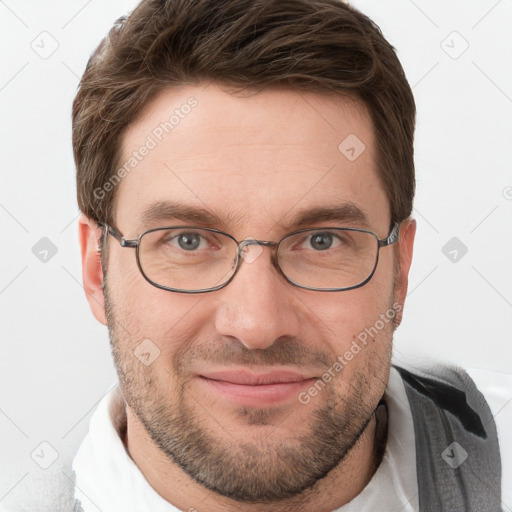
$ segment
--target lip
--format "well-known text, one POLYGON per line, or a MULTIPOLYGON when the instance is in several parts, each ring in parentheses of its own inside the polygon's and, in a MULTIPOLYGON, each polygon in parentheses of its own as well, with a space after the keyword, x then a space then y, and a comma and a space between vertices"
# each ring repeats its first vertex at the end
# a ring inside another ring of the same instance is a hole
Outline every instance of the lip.
POLYGON ((253 386, 259 385, 278 384, 291 383, 303 381, 312 378, 300 373, 288 370, 276 370, 257 373, 248 371, 245 369, 225 370, 203 373, 200 376, 212 380, 227 382, 235 384, 253 386))
POLYGON ((220 395, 227 399, 243 405, 257 407, 281 403, 297 395, 303 388, 308 386, 318 378, 287 370, 269 371, 262 373, 249 372, 245 369, 239 369, 204 373, 198 376, 201 383, 207 387, 209 391, 220 395))

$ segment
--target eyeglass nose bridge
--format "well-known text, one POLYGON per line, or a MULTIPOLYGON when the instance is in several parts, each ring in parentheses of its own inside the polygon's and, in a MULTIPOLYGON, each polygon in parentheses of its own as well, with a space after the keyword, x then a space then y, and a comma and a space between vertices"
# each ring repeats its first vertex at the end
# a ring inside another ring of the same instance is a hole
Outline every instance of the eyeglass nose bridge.
POLYGON ((278 243, 276 242, 251 239, 246 239, 238 243, 238 245, 239 249, 243 249, 245 247, 249 245, 260 245, 273 247, 278 245, 278 243))
MULTIPOLYGON (((278 242, 270 241, 258 240, 250 238, 242 241, 238 243, 238 261, 240 262, 242 259, 250 263, 256 260, 261 253, 261 252, 255 257, 253 259, 248 257, 244 255, 244 249, 251 245, 265 246, 273 248, 278 246, 279 244, 278 242)), ((275 257, 273 253, 272 258, 273 263, 276 264, 275 257)))

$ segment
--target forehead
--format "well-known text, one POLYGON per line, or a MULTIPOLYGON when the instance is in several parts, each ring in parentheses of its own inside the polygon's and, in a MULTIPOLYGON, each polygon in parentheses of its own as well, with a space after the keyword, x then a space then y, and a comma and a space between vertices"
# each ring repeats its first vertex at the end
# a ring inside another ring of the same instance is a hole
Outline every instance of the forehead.
POLYGON ((374 137, 370 118, 364 106, 353 98, 283 90, 267 90, 251 95, 235 95, 220 86, 212 84, 206 87, 190 86, 160 92, 146 107, 139 119, 129 127, 123 138, 121 160, 118 167, 122 175, 116 194, 115 221, 119 228, 133 235, 149 225, 147 211, 152 205, 173 202, 209 211, 223 222, 222 227, 244 231, 242 237, 263 230, 285 228, 290 220, 308 209, 349 205, 365 213, 370 225, 389 218, 389 205, 376 171, 374 137))

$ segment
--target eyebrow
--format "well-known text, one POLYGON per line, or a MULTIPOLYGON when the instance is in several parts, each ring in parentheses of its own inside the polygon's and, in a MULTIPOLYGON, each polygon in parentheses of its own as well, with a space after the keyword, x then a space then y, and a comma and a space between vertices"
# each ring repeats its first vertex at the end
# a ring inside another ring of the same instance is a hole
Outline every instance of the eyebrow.
POLYGON ((148 225, 171 220, 179 220, 187 222, 191 222, 206 226, 223 225, 225 224, 219 217, 209 210, 205 208, 190 206, 182 203, 169 201, 160 201, 150 205, 142 212, 141 219, 141 226, 146 226, 148 225))
MULTIPOLYGON (((242 226, 243 222, 242 216, 228 214, 224 220, 214 213, 206 208, 187 205, 183 203, 171 201, 158 201, 145 208, 141 216, 141 229, 145 229, 145 226, 176 220, 193 223, 207 227, 222 226, 226 229, 230 225, 242 226)), ((352 223, 364 228, 369 227, 370 223, 366 212, 360 207, 350 202, 338 205, 314 207, 300 210, 288 221, 284 219, 275 223, 289 229, 299 229, 313 224, 336 221, 344 224, 352 223)))
POLYGON ((291 220, 290 225, 300 228, 312 224, 329 221, 335 221, 343 223, 352 223, 357 224, 362 227, 369 227, 370 224, 368 216, 364 210, 353 203, 350 202, 339 205, 322 207, 316 207, 309 209, 301 210, 291 220))

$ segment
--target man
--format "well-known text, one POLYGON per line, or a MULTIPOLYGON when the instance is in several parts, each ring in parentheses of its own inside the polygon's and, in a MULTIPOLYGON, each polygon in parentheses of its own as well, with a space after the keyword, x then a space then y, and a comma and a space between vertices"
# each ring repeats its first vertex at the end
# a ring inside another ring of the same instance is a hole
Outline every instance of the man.
POLYGON ((500 510, 509 469, 504 455, 505 441, 485 397, 464 370, 440 366, 424 373, 391 366, 392 337, 402 318, 416 226, 411 216, 414 191, 413 140, 415 109, 412 93, 392 47, 368 18, 338 0, 251 1, 247 0, 143 1, 128 18, 120 20, 90 59, 73 106, 73 147, 76 161, 84 285, 93 315, 108 328, 120 384, 100 404, 75 460, 77 510, 225 511, 500 510))

